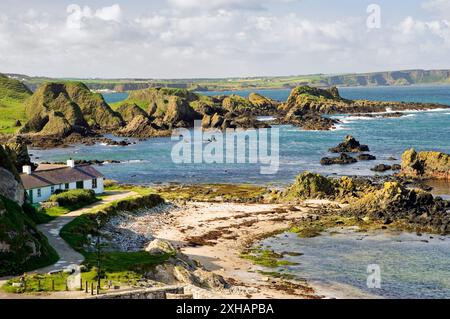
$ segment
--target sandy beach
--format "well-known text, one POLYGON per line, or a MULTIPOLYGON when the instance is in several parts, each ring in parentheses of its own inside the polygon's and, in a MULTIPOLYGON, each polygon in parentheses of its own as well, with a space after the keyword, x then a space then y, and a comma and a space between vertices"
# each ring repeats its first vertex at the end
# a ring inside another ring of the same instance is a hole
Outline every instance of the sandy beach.
POLYGON ((331 295, 318 295, 314 288, 304 282, 291 282, 266 276, 258 271, 262 268, 245 259, 240 257, 240 253, 260 239, 288 228, 292 223, 311 214, 322 205, 326 203, 325 201, 309 201, 300 206, 272 204, 219 203, 189 202, 170 206, 165 210, 154 213, 147 213, 130 216, 122 226, 138 234, 150 234, 159 239, 168 240, 185 254, 201 263, 206 269, 222 276, 235 286, 241 286, 250 288, 245 293, 224 297, 243 298, 308 298, 335 297, 331 295))

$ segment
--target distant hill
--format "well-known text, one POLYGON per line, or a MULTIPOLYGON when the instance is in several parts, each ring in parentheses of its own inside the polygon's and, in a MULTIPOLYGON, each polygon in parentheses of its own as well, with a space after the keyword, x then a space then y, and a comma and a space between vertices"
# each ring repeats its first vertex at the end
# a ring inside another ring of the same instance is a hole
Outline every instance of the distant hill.
POLYGON ((74 80, 83 82, 92 90, 99 90, 128 91, 157 87, 177 88, 201 91, 226 90, 233 90, 246 89, 250 90, 259 89, 278 89, 283 88, 290 89, 299 86, 306 85, 322 87, 337 86, 398 86, 428 84, 441 84, 450 83, 450 70, 407 70, 403 71, 395 71, 353 74, 323 74, 288 76, 262 77, 234 78, 228 78, 216 79, 212 78, 190 79, 167 79, 167 80, 155 79, 52 79, 44 77, 30 77, 25 75, 15 74, 8 74, 8 76, 21 81, 27 85, 33 91, 40 85, 45 82, 59 80, 74 80))
POLYGON ((29 88, 24 85, 21 81, 14 79, 8 77, 0 74, 0 132, 5 133, 11 133, 16 132, 21 125, 26 121, 25 108, 23 104, 25 100, 29 98, 32 94, 29 88))

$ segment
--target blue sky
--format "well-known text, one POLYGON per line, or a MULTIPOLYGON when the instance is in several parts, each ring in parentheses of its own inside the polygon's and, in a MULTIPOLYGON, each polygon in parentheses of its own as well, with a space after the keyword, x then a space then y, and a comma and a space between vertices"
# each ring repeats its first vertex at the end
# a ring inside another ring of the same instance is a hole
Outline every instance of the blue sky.
POLYGON ((0 72, 63 77, 127 77, 162 78, 217 77, 359 72, 423 68, 427 69, 450 68, 450 0, 370 0, 152 0, 100 0, 94 1, 54 0, 2 0, 0 4, 0 72), (379 9, 379 29, 367 24, 368 16, 367 7, 375 3, 379 9))

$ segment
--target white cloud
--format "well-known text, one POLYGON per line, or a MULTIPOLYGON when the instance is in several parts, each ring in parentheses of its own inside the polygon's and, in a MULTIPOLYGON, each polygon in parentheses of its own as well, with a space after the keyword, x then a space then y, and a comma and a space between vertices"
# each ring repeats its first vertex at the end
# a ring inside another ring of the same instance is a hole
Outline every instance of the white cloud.
MULTIPOLYGON (((24 14, 14 15, 6 10, 0 13, 0 72, 12 72, 53 76, 142 77, 208 77, 348 72, 393 69, 446 67, 450 45, 450 25, 445 18, 403 17, 394 24, 384 24, 381 29, 367 30, 365 10, 357 17, 343 16, 320 19, 287 10, 276 11, 266 10, 234 10, 238 4, 235 0, 212 0, 205 4, 209 10, 190 10, 194 6, 203 5, 202 1, 187 0, 187 10, 181 10, 180 0, 170 0, 172 5, 132 14, 117 4, 101 8, 92 6, 72 6, 56 15, 37 9, 23 10, 24 14)), ((275 3, 276 0, 253 1, 249 0, 246 7, 255 9, 275 3)))
POLYGON ((434 13, 434 14, 443 18, 450 18, 450 0, 428 0, 422 4, 422 7, 430 12, 434 13))

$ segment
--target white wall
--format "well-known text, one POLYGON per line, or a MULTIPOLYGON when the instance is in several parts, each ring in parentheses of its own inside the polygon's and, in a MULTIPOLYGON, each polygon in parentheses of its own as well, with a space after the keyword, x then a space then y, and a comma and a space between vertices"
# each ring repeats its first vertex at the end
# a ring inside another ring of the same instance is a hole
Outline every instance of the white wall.
MULTIPOLYGON (((44 187, 40 188, 41 190, 41 196, 38 196, 38 189, 33 189, 33 203, 37 203, 45 201, 49 199, 52 194, 50 185, 49 187, 44 187)), ((93 189, 92 187, 92 180, 87 180, 83 181, 83 189, 92 189, 94 190, 96 194, 100 194, 104 192, 104 178, 97 178, 97 188, 93 189)), ((59 189, 66 190, 64 183, 60 185, 54 185, 54 191, 59 189)), ((76 182, 72 182, 74 183, 69 183, 69 190, 76 189, 76 182)), ((28 198, 30 198, 30 190, 27 190, 28 198)))

